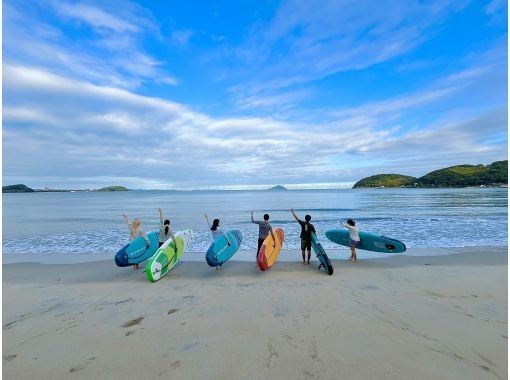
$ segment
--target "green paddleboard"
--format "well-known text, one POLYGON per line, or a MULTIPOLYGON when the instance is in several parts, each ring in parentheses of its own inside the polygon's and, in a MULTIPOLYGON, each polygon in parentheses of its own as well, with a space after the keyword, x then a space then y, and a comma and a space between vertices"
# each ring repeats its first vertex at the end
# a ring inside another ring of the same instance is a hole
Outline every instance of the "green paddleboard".
POLYGON ((177 248, 171 238, 166 241, 149 260, 146 267, 146 274, 149 281, 153 282, 157 281, 163 277, 174 267, 184 254, 192 239, 193 235, 193 231, 189 230, 183 230, 174 234, 177 242, 177 248))

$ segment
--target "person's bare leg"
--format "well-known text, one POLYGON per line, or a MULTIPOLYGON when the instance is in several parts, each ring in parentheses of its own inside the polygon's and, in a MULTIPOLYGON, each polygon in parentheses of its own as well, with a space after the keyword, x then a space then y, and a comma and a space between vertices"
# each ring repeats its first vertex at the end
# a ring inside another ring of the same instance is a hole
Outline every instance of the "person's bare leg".
POLYGON ((356 261, 354 262, 358 261, 357 258, 357 253, 355 247, 353 247, 353 261, 356 261))
POLYGON ((311 255, 311 251, 309 248, 308 250, 308 264, 310 264, 311 255))
POLYGON ((355 256, 356 254, 354 246, 349 247, 351 248, 351 255, 350 257, 351 261, 355 261, 355 256))
POLYGON ((303 264, 305 264, 305 251, 303 248, 302 253, 303 264))

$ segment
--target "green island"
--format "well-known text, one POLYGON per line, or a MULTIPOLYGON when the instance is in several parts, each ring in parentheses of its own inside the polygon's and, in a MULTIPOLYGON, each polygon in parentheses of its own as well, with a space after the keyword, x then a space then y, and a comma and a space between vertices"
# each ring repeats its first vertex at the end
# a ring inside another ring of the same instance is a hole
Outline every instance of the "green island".
POLYGON ((397 174, 380 174, 364 178, 354 184, 353 188, 379 188, 412 187, 426 188, 435 187, 441 188, 470 187, 504 187, 508 185, 508 160, 496 161, 489 165, 459 165, 441 169, 430 172, 419 178, 397 174))
POLYGON ((43 189, 33 189, 23 184, 18 184, 14 185, 2 186, 2 193, 23 193, 46 192, 92 192, 90 191, 97 192, 109 192, 126 191, 130 190, 122 186, 111 186, 105 187, 98 189, 79 189, 75 190, 65 189, 51 189, 47 188, 43 189))
POLYGON ((30 188, 23 184, 17 184, 15 185, 3 186, 2 189, 2 193, 28 193, 35 192, 34 190, 30 188))

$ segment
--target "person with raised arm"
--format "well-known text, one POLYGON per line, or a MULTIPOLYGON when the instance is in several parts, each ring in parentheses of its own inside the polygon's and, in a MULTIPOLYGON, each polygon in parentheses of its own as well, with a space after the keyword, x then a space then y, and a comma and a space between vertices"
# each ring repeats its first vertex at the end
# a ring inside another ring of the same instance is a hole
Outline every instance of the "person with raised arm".
POLYGON ((300 225, 301 227, 301 232, 300 236, 301 240, 301 248, 302 254, 303 264, 310 264, 311 252, 312 237, 312 233, 316 233, 314 226, 310 223, 311 219, 311 215, 305 215, 305 221, 300 220, 293 209, 290 210, 293 216, 300 225), (305 248, 308 252, 308 259, 309 260, 305 261, 305 248))
MULTIPOLYGON (((146 243, 146 249, 148 249, 150 244, 150 242, 146 234, 143 230, 141 226, 141 222, 140 220, 136 218, 131 222, 129 220, 126 214, 123 214, 123 216, 128 225, 129 231, 130 232, 129 237, 130 241, 135 239, 141 236, 145 239, 146 243)), ((139 269, 139 264, 135 264, 132 269, 139 269)))
POLYGON ((169 219, 164 219, 163 214, 161 208, 158 208, 160 219, 159 241, 159 247, 160 247, 171 237, 177 250, 177 242, 174 234, 170 227, 171 223, 169 219))
MULTIPOLYGON (((269 218, 269 214, 265 213, 263 217, 264 221, 258 221, 254 220, 253 214, 253 210, 251 213, 251 222, 259 225, 259 229, 258 246, 256 258, 258 258, 258 254, 263 243, 265 239, 269 234, 270 233, 272 237, 274 242, 276 242, 276 240, 272 230, 272 228, 269 222, 268 223, 269 218)), ((276 247, 275 243, 274 243, 272 248, 276 247)))

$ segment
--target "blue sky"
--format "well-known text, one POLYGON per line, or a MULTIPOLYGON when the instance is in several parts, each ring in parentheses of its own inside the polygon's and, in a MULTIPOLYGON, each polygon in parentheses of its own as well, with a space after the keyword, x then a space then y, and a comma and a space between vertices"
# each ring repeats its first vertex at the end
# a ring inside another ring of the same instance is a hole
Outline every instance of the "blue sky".
POLYGON ((484 164, 507 158, 507 3, 499 0, 481 1, 226 1, 172 2, 150 1, 18 1, 3 2, 3 184, 23 183, 35 187, 86 188, 114 184, 135 188, 185 189, 198 188, 254 188, 281 183, 292 187, 344 187, 366 176, 381 173, 397 173, 419 176, 438 168, 465 163, 484 164))

